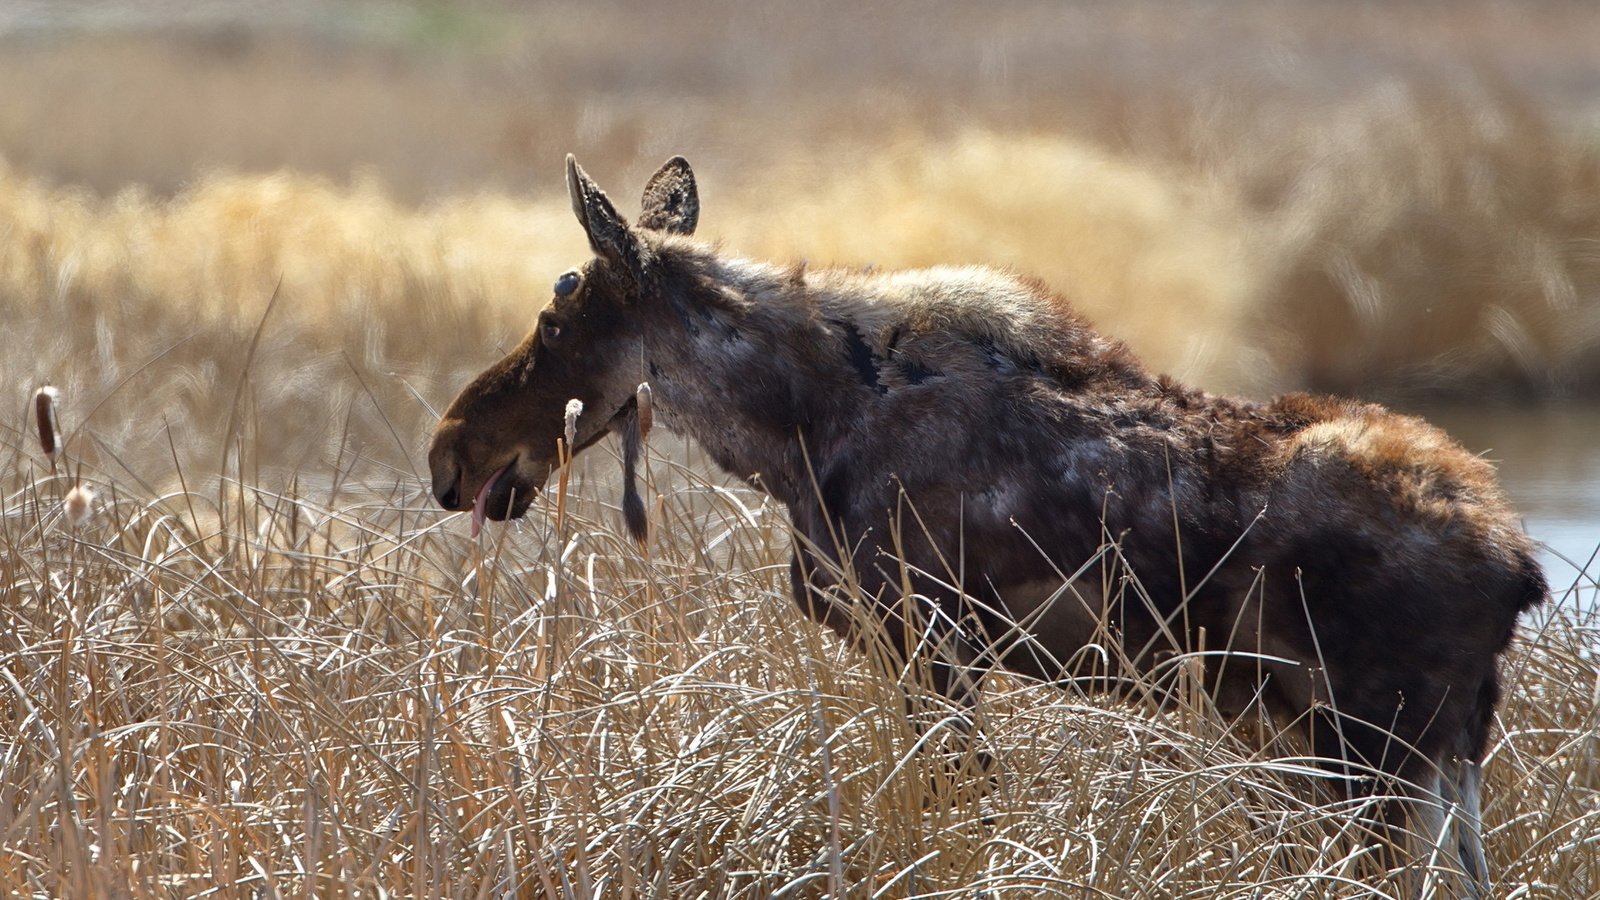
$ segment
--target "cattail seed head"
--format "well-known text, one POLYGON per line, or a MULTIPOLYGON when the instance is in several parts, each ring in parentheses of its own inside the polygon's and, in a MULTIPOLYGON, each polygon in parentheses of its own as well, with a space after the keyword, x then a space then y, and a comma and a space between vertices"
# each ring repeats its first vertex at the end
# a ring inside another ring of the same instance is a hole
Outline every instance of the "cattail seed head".
POLYGON ((574 398, 567 402, 565 410, 565 437, 569 454, 574 451, 576 431, 576 424, 584 409, 584 405, 581 400, 574 398))
POLYGON ((56 409, 60 396, 59 391, 55 388, 47 385, 37 390, 34 396, 35 412, 41 447, 45 455, 53 462, 60 449, 60 432, 56 409))
POLYGON ((638 420, 638 427, 641 438, 647 437, 653 425, 653 392, 648 382, 641 382, 636 391, 636 401, 638 420))
POLYGON ((74 529, 87 523, 92 517, 94 513, 93 504, 96 498, 94 490, 80 484, 69 491, 63 501, 63 511, 68 522, 74 529))

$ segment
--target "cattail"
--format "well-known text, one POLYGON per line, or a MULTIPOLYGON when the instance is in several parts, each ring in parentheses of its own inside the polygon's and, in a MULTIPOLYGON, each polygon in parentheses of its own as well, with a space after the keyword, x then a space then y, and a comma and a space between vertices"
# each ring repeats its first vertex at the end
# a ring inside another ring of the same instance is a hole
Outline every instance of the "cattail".
POLYGON ((568 401, 565 408, 565 438, 569 454, 575 451, 576 424, 584 409, 584 405, 581 400, 575 398, 568 401))
POLYGON ((40 442, 44 454, 53 464, 60 449, 60 431, 58 423, 56 408, 60 398, 60 393, 56 388, 47 385, 38 389, 34 396, 34 403, 40 442))
POLYGON ((636 402, 638 417, 638 428, 640 439, 647 437, 653 425, 653 392, 648 382, 643 382, 638 385, 636 392, 636 402))
POLYGON ((97 495, 87 486, 79 485, 69 491, 63 501, 63 508, 67 521, 72 527, 76 528, 86 524, 93 515, 93 504, 97 495))
MULTIPOLYGON (((584 405, 581 400, 574 398, 567 402, 564 415, 565 450, 561 450, 560 469, 558 480, 556 515, 557 534, 564 534, 564 526, 567 491, 571 468, 569 464, 575 452, 576 424, 583 411, 584 405)), ((569 165, 573 164, 569 155, 569 165)))
POLYGON ((623 473, 623 493, 622 510, 629 535, 639 544, 644 545, 648 534, 648 524, 645 507, 637 489, 636 470, 643 442, 642 437, 643 432, 641 407, 637 406, 627 414, 621 429, 623 473))

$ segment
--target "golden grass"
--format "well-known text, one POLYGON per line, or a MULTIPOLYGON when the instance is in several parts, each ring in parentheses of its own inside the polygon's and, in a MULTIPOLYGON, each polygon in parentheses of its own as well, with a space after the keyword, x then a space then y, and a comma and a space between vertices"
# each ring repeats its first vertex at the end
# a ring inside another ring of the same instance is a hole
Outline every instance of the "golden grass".
MULTIPOLYGON (((892 680, 797 615, 787 594, 787 534, 778 509, 653 458, 653 467, 680 487, 655 501, 654 538, 643 554, 599 501, 613 486, 581 464, 560 535, 546 496, 522 524, 468 543, 462 518, 429 510, 419 484, 347 486, 343 504, 246 484, 153 497, 68 459, 100 498, 86 523, 67 522, 61 500, 78 474, 52 476, 13 443, 0 474, 0 615, 0 890, 9 895, 166 897, 175 895, 753 897, 784 896, 1361 897, 1397 895, 1406 881, 1372 882, 1345 803, 1312 803, 1314 781, 1293 744, 1245 745, 1204 709, 1180 664, 1161 678, 1174 692, 1155 706, 1115 704, 1013 677, 996 677, 982 709, 983 745, 999 762, 993 791, 942 787, 941 729, 924 748, 908 725, 892 680)), ((1600 675, 1595 624, 1564 617, 1528 634, 1509 660, 1511 686, 1488 765, 1487 845, 1500 896, 1585 898, 1600 889, 1600 675)), ((1447 897, 1449 872, 1431 874, 1447 897)))
POLYGON ((571 233, 569 211, 553 203, 530 205, 492 197, 467 198, 419 212, 398 207, 374 187, 340 189, 316 180, 283 176, 210 179, 168 204, 130 191, 107 201, 0 177, 7 238, 0 242, 0 291, 12 313, 0 346, 6 376, 16 384, 54 382, 73 398, 80 426, 86 416, 97 440, 127 462, 171 460, 169 446, 181 448, 182 461, 210 473, 231 436, 218 433, 239 393, 242 435, 249 461, 280 470, 335 457, 339 446, 392 466, 408 467, 429 414, 411 387, 436 403, 500 345, 512 345, 549 291, 550 277, 581 257, 582 237, 571 233), (247 373, 241 363, 259 329, 261 370, 247 373), (262 422, 295 426, 255 428, 262 422))

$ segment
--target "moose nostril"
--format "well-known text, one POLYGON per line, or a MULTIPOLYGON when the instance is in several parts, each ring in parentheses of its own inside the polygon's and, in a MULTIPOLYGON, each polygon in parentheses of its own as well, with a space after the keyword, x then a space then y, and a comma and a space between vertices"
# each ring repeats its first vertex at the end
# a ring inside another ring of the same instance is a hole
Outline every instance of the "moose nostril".
POLYGON ((453 510, 457 508, 459 503, 459 476, 445 485, 435 485, 435 496, 442 507, 447 510, 453 510))

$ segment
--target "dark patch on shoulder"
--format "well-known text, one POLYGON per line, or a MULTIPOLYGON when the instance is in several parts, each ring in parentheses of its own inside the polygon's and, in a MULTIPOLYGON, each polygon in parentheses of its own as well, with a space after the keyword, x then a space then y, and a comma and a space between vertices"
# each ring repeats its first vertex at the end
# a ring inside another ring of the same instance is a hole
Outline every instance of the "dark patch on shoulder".
POLYGON ((997 347, 993 341, 984 337, 977 337, 972 342, 984 353, 985 361, 989 368, 997 372, 1007 372, 1015 368, 1013 361, 997 347))
POLYGON ((905 328, 901 325, 892 331, 885 347, 885 355, 897 367, 906 383, 910 385, 920 385, 930 378, 943 377, 944 373, 927 365, 922 361, 912 357, 904 351, 899 349, 899 343, 905 335, 905 328))
POLYGON ((896 326, 891 332, 885 346, 885 354, 892 358, 897 351, 898 344, 905 334, 905 330, 904 326, 896 326))
POLYGON ((832 320, 832 323, 842 330, 850 363, 856 371, 862 382, 880 395, 887 393, 887 387, 882 383, 876 357, 855 323, 847 320, 832 320))
POLYGON ((942 377, 944 373, 929 367, 914 359, 902 357, 898 364, 902 374, 908 384, 915 385, 921 384, 930 378, 942 377))
POLYGON ((984 353, 986 361, 990 368, 998 372, 1006 374, 1026 373, 1036 375, 1045 375, 1045 369, 1039 357, 1030 353, 1019 353, 1000 346, 991 338, 984 336, 980 336, 970 339, 984 353))

